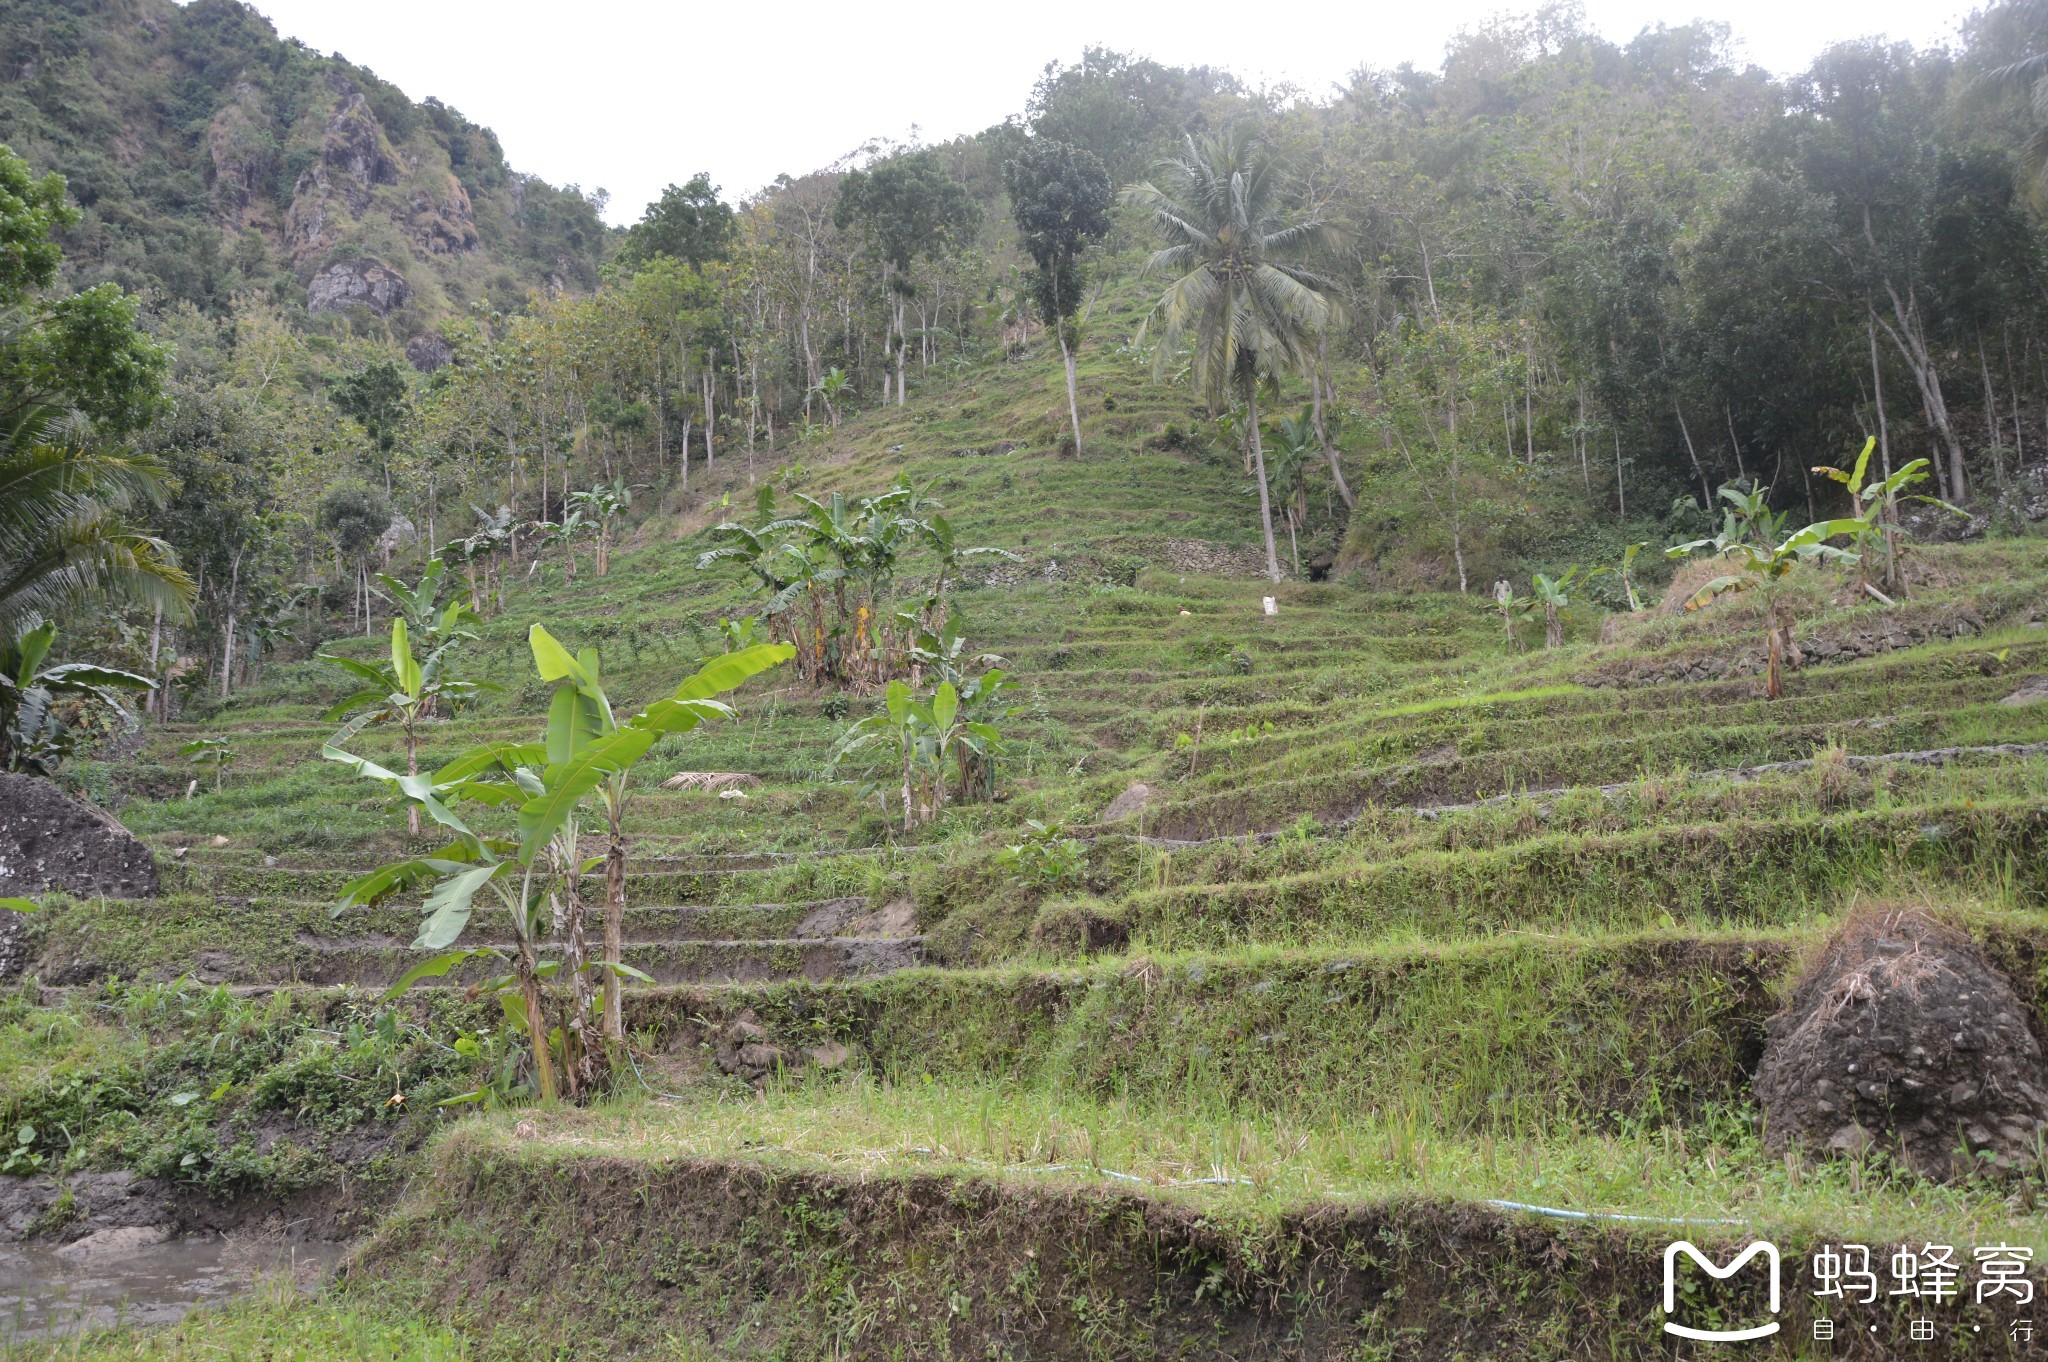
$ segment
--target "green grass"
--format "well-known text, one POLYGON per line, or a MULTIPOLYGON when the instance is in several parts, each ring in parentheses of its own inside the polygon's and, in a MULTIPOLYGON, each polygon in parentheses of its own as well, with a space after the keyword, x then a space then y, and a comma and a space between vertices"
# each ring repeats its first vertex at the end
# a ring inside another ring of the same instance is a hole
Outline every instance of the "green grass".
MULTIPOLYGON (((1845 1237, 1877 1242, 1910 1237, 1932 1223, 1968 1236, 2048 1247, 2048 1232, 2011 1188, 1933 1184, 1880 1162, 1858 1168, 1842 1161, 1802 1171, 1763 1151, 1751 1109, 1717 1106, 1684 1130, 1653 1118, 1628 1120, 1605 1132, 1549 1131, 1540 1138, 1448 1131, 1420 1111, 1392 1110, 1322 1120, 1177 1103, 1169 1105, 1024 1088, 1012 1084, 892 1083, 857 1077, 777 1086, 748 1101, 622 1099, 602 1106, 470 1124, 451 1137, 459 1148, 507 1158, 565 1163, 589 1159, 762 1161, 773 1167, 825 1171, 853 1181, 936 1172, 1092 1188, 1133 1188, 1223 1214, 1276 1216, 1310 1203, 1378 1200, 1392 1196, 1538 1203, 1560 1209, 1766 1226, 1794 1237, 1845 1237)), ((2038 1188, 2046 1167, 2027 1174, 2038 1188)))
POLYGON ((41 1341, 0 1340, 0 1359, 11 1362, 215 1362, 221 1358, 262 1359, 266 1362, 457 1362, 477 1356, 470 1344, 453 1331, 431 1322, 380 1314, 343 1302, 302 1299, 286 1284, 261 1291, 255 1298, 194 1312, 179 1323, 153 1328, 125 1327, 92 1331, 65 1338, 41 1341))

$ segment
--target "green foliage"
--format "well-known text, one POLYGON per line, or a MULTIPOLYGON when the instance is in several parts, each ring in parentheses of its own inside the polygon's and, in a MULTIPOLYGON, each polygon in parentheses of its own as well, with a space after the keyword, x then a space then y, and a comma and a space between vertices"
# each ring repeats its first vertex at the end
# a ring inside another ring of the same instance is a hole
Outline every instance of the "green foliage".
POLYGON ((1006 846, 996 854, 995 860, 1013 882, 1035 889, 1049 891, 1081 883, 1085 879, 1087 868, 1087 850, 1085 844, 1069 836, 1060 825, 1027 820, 1026 833, 1021 841, 1006 846))
POLYGON ((1003 166, 1004 183, 1024 249, 1036 266, 1031 292, 1033 306, 1049 325, 1065 326, 1079 308, 1085 280, 1079 262, 1088 245, 1109 233, 1114 198, 1112 185, 1100 159, 1091 152, 1042 137, 1028 142, 1018 156, 1003 166))
POLYGON ((698 172, 684 186, 668 185, 658 200, 648 205, 641 220, 628 230, 619 252, 619 261, 630 266, 642 265, 661 255, 688 266, 699 274, 707 263, 725 258, 731 249, 736 230, 734 210, 718 198, 718 188, 710 183, 708 173, 698 172))
MULTIPOLYGON (((560 959, 542 961, 540 952, 551 932, 550 899, 580 905, 579 883, 586 868, 579 849, 578 809, 585 799, 600 794, 609 812, 615 848, 628 774, 663 736, 688 732, 704 719, 730 716, 731 709, 711 698, 789 660, 791 648, 767 644, 717 659, 677 686, 673 694, 618 724, 602 684, 598 653, 590 648, 573 655, 538 624, 528 634, 537 674, 554 689, 541 744, 490 743, 471 749, 431 774, 395 773, 329 742, 320 754, 392 789, 406 801, 416 836, 423 812, 456 839, 432 854, 386 865, 345 885, 336 912, 375 906, 402 890, 430 884, 414 948, 438 953, 406 974, 404 984, 442 975, 480 952, 451 949, 468 926, 476 897, 488 890, 507 912, 518 947, 512 974, 491 985, 504 1001, 509 1022, 527 1035, 540 1096, 554 1100, 558 1061, 574 1097, 596 1078, 596 1029, 590 1026, 589 977, 602 974, 607 986, 605 1040, 619 1041, 614 984, 620 977, 643 977, 611 952, 599 963, 583 959, 580 916, 573 917, 560 959), (515 838, 474 830, 456 809, 461 802, 517 808, 515 838), (559 1029, 545 1020, 540 981, 558 977, 571 988, 559 1029)), ((404 622, 394 620, 392 673, 406 697, 423 694, 427 677, 405 647, 404 622)), ((607 915, 625 905, 608 895, 607 915)))
POLYGON ((225 768, 239 759, 230 739, 218 736, 203 736, 178 748, 179 755, 187 757, 194 765, 211 765, 213 769, 213 786, 216 794, 221 791, 225 768))
POLYGON ((80 412, 106 437, 121 437, 146 423, 160 408, 169 350, 139 329, 137 302, 109 283, 64 296, 52 296, 62 258, 55 237, 78 222, 79 212, 64 201, 65 181, 51 173, 39 177, 9 148, 0 144, 0 428, 15 430, 38 408, 55 406, 80 412))
POLYGON ((901 154, 881 161, 867 169, 852 171, 841 180, 833 212, 836 225, 843 229, 859 227, 870 236, 878 256, 899 272, 907 272, 917 260, 971 236, 982 212, 963 186, 949 174, 937 154, 928 150, 901 154))
POLYGON ((388 453, 394 449, 401 429, 409 414, 409 388, 402 370, 391 360, 384 358, 338 380, 329 392, 335 408, 358 421, 377 450, 388 453))
POLYGON ((48 662, 59 629, 55 623, 46 621, 12 639, 0 633, 0 768, 49 775, 70 755, 78 739, 77 721, 88 706, 102 706, 132 725, 134 721, 122 701, 121 692, 149 692, 156 683, 133 673, 89 663, 48 662))
POLYGON ((380 493, 366 485, 336 484, 323 495, 318 511, 318 524, 345 557, 358 560, 364 558, 389 526, 391 515, 390 501, 380 493))
POLYGON ((799 678, 809 681, 876 685, 905 672, 924 621, 943 617, 947 591, 964 565, 987 556, 1022 561, 1007 549, 961 546, 940 502, 904 477, 886 493, 850 500, 841 492, 822 500, 797 492, 802 514, 778 518, 772 486, 762 486, 757 497, 758 525, 727 521, 709 531, 718 546, 697 556, 700 571, 725 561, 743 563, 769 598, 759 613, 770 635, 794 647, 799 678), (916 565, 933 573, 917 613, 898 610, 894 599, 896 583, 916 565))

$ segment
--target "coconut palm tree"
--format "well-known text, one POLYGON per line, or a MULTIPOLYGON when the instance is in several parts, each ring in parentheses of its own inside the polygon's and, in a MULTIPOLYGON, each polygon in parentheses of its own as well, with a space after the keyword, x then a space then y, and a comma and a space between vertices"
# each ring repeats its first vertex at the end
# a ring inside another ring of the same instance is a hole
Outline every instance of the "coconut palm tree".
POLYGON ((60 407, 36 403, 14 413, 0 428, 0 637, 13 639, 40 620, 97 600, 120 606, 158 606, 181 616, 194 596, 193 585, 164 541, 130 527, 123 514, 157 500, 162 493, 161 470, 148 459, 106 453, 53 438, 65 417, 60 407))
POLYGON ((1155 180, 1129 186, 1122 197, 1152 214, 1155 229, 1167 244, 1149 259, 1145 272, 1173 275, 1145 326, 1159 325, 1154 376, 1162 378, 1184 345, 1191 346, 1190 376, 1212 411, 1221 410, 1233 392, 1247 407, 1246 433, 1259 490, 1262 526, 1270 579, 1282 580, 1274 537, 1271 498, 1259 429, 1258 390, 1314 367, 1318 338, 1340 315, 1332 281, 1301 263, 1314 251, 1332 243, 1333 230, 1313 216, 1290 221, 1281 164, 1248 124, 1238 122, 1212 137, 1187 137, 1184 156, 1161 162, 1155 180))

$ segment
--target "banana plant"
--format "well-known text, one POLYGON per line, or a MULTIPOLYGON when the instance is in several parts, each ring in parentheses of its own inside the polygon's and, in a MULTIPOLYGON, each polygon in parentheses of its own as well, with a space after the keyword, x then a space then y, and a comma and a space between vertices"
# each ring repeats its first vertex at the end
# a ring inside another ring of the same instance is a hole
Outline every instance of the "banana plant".
POLYGON ((759 524, 722 523, 710 531, 719 546, 698 556, 700 569, 727 561, 743 563, 770 597, 761 615, 799 649, 799 674, 807 681, 831 680, 866 687, 894 678, 905 664, 911 632, 891 602, 895 586, 917 548, 929 548, 938 560, 919 617, 929 626, 941 617, 944 592, 965 561, 990 554, 1022 561, 1004 549, 961 546, 939 503, 904 477, 884 493, 852 500, 840 492, 821 498, 795 493, 800 508, 795 515, 776 516, 772 490, 763 486, 758 498, 759 524))
MULTIPOLYGON (((1884 553, 1884 577, 1887 587, 1897 588, 1897 557, 1896 536, 1902 531, 1895 523, 1898 493, 1929 478, 1930 460, 1923 458, 1909 462, 1889 476, 1874 483, 1866 482, 1870 459, 1876 445, 1875 437, 1868 437, 1850 471, 1819 465, 1811 470, 1844 486, 1851 495, 1860 529, 1853 535, 1858 556, 1858 591, 1872 591, 1867 575, 1869 557, 1880 545, 1884 553)), ((1933 505, 1967 520, 1968 513, 1942 499, 1916 494, 1909 499, 1933 505)))
POLYGON ((1021 707, 1004 704, 1003 695, 1019 688, 1000 665, 1006 660, 994 653, 966 654, 967 641, 959 615, 954 611, 939 632, 918 631, 910 648, 913 682, 926 671, 940 683, 955 687, 965 728, 949 746, 956 764, 958 797, 963 803, 995 797, 995 760, 1003 746, 995 724, 1016 714, 1021 707))
POLYGON ((1715 577, 1701 586, 1684 604, 1688 612, 1699 609, 1721 595, 1754 590, 1761 594, 1766 602, 1767 694, 1774 699, 1783 695, 1782 673, 1788 656, 1796 666, 1800 657, 1792 636, 1796 624, 1780 590, 1785 579, 1798 564, 1831 561, 1856 565, 1862 555, 1827 543, 1836 536, 1859 536, 1867 527, 1855 517, 1814 522, 1777 543, 1758 545, 1743 537, 1731 537, 1732 526, 1713 538, 1693 541, 1667 549, 1667 557, 1677 559, 1704 552, 1729 560, 1738 570, 1715 577))
POLYGON ((1789 513, 1773 512, 1768 504, 1769 490, 1763 486, 1738 483, 1723 484, 1718 490, 1718 497, 1727 504, 1722 532, 1731 542, 1740 539, 1765 549, 1778 543, 1789 513))
POLYGON ((494 893, 512 920, 517 950, 514 975, 495 986, 518 989, 544 1101, 557 1093, 539 982, 561 977, 572 991, 569 1015, 560 1029, 564 1067, 574 1095, 595 1072, 593 1051, 576 1045, 577 1035, 588 1036, 590 963, 582 953, 580 879, 599 862, 581 858, 579 808, 595 794, 607 821, 605 956, 596 967, 606 988, 604 1038, 622 1044, 616 988, 621 979, 646 977, 622 962, 625 844, 620 827, 631 770, 660 739, 733 712, 714 697, 789 659, 790 648, 769 644, 722 657, 681 683, 672 694, 619 723, 603 688, 596 650, 572 654, 537 624, 528 636, 538 673, 554 690, 542 743, 483 744, 430 775, 398 775, 328 743, 321 755, 395 789, 426 816, 455 834, 457 841, 439 851, 381 868, 346 886, 336 912, 374 904, 414 886, 432 882, 415 948, 437 953, 408 971, 393 991, 447 972, 486 951, 453 949, 468 924, 478 893, 494 893), (453 808, 462 800, 516 809, 516 834, 509 838, 478 833, 453 808), (561 956, 545 962, 540 955, 549 935, 563 936, 561 956))
POLYGON ((822 567, 800 544, 776 536, 798 522, 776 517, 773 487, 763 484, 757 495, 758 526, 728 520, 708 531, 720 546, 700 554, 695 564, 701 571, 722 562, 742 563, 769 598, 759 614, 771 636, 796 646, 796 669, 803 680, 813 682, 824 676, 827 640, 823 589, 844 575, 840 570, 822 567))
POLYGON ((1577 565, 1573 565, 1554 579, 1543 573, 1535 573, 1532 579, 1532 604, 1542 614, 1545 630, 1545 649, 1552 650, 1563 644, 1563 615, 1571 606, 1570 591, 1608 570, 1603 568, 1584 571, 1577 565))
POLYGON ((832 430, 837 431, 839 424, 838 402, 852 389, 852 381, 842 368, 835 366, 825 372, 818 383, 810 391, 817 393, 824 400, 832 430))
POLYGON ((410 634, 431 654, 457 641, 472 642, 478 638, 470 626, 482 623, 472 598, 451 600, 444 605, 440 596, 448 584, 446 564, 441 557, 428 559, 418 583, 410 585, 394 575, 383 573, 376 574, 377 592, 392 604, 406 623, 410 634))
MULTIPOLYGON (((929 725, 909 686, 900 680, 890 682, 885 690, 883 710, 858 720, 842 735, 831 756, 830 767, 835 770, 853 755, 878 747, 887 749, 900 782, 903 830, 907 835, 916 826, 920 795, 929 789, 925 773, 936 763, 937 749, 928 734, 929 725)), ((886 816, 887 795, 880 795, 886 816)), ((879 794, 883 787, 878 781, 872 788, 879 794)))
POLYGON ((213 789, 216 794, 221 793, 224 768, 235 763, 238 757, 229 739, 215 736, 204 736, 179 748, 179 755, 187 757, 194 765, 210 764, 213 768, 213 789))
POLYGON ((572 751, 583 741, 607 766, 591 787, 606 823, 604 942, 605 946, 601 1032, 606 1042, 624 1043, 619 987, 622 964, 626 847, 622 826, 629 796, 631 768, 660 737, 690 731, 706 718, 731 716, 730 708, 712 697, 735 689, 754 676, 786 663, 795 652, 786 644, 757 644, 711 659, 665 699, 618 725, 602 683, 601 662, 596 649, 585 649, 573 656, 537 624, 530 630, 530 644, 540 678, 554 686, 548 729, 550 748, 572 751))
POLYGON ((571 493, 568 500, 594 528, 597 543, 596 556, 596 573, 600 579, 608 575, 611 545, 616 523, 632 505, 634 491, 642 489, 641 485, 628 484, 623 477, 615 477, 611 482, 596 484, 588 490, 571 493))
MULTIPOLYGON (((394 723, 403 734, 407 775, 418 775, 418 732, 420 724, 431 716, 442 699, 456 706, 485 691, 501 690, 495 683, 459 677, 448 666, 449 655, 456 645, 476 636, 468 631, 451 628, 438 646, 423 659, 415 658, 405 618, 392 620, 389 662, 373 664, 331 654, 319 654, 319 659, 345 671, 366 685, 330 708, 323 717, 328 722, 346 721, 328 745, 339 747, 373 724, 394 723)), ((419 806, 408 805, 408 831, 416 839, 421 830, 419 806)))
POLYGON ((75 746, 75 737, 58 708, 66 701, 96 702, 116 712, 131 728, 137 721, 122 702, 121 692, 152 692, 157 684, 142 675, 89 663, 58 663, 45 666, 59 631, 55 621, 43 621, 12 639, 0 634, 0 769, 50 775, 75 746))
POLYGON ((961 546, 949 520, 942 515, 934 514, 919 523, 918 532, 937 556, 938 566, 921 613, 924 621, 935 619, 944 602, 946 588, 964 565, 974 559, 994 557, 1017 563, 1024 562, 1015 552, 992 546, 961 546))

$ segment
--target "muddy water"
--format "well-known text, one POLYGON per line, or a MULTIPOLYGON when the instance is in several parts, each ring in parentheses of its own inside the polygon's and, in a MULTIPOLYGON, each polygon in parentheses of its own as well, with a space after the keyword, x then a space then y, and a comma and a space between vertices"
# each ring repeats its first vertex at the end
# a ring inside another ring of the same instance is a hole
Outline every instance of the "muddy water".
POLYGON ((196 1306, 226 1300, 254 1289, 261 1282, 288 1276, 300 1290, 317 1286, 340 1257, 345 1245, 315 1242, 285 1243, 230 1239, 219 1236, 191 1236, 158 1243, 95 1250, 78 1246, 66 1250, 30 1244, 0 1244, 0 1339, 47 1336, 118 1323, 153 1325, 174 1322, 196 1306))

